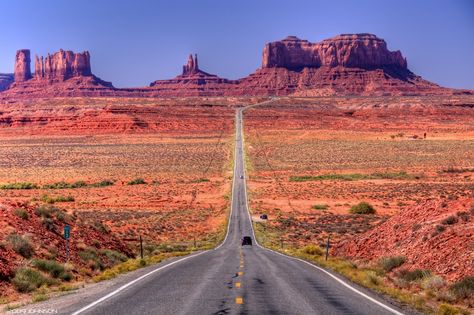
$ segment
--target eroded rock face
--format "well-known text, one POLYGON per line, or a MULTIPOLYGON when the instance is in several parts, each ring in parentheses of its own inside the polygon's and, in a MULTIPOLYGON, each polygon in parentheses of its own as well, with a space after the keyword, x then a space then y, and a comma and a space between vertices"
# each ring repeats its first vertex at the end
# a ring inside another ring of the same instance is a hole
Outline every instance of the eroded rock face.
POLYGON ((35 65, 35 78, 38 80, 46 79, 51 80, 64 81, 73 77, 92 76, 90 61, 90 55, 88 51, 81 53, 75 53, 71 51, 60 50, 52 55, 48 54, 45 58, 36 56, 35 65))
POLYGON ((8 86, 7 90, 3 91, 0 97, 5 99, 26 98, 63 97, 72 97, 83 96, 87 97, 104 96, 116 96, 116 90, 111 83, 102 80, 92 74, 90 62, 90 54, 86 51, 82 53, 75 53, 71 51, 66 51, 62 50, 46 57, 35 57, 35 72, 33 78, 30 69, 30 50, 21 50, 17 52, 15 67, 15 82, 8 86))
POLYGON ((14 76, 15 82, 23 82, 28 80, 31 79, 31 70, 30 65, 31 61, 30 56, 30 50, 26 49, 22 49, 17 51, 16 55, 14 72, 14 76))
POLYGON ((407 69, 407 63, 400 51, 391 52, 387 48, 386 42, 372 34, 343 34, 323 41, 318 43, 312 43, 306 40, 302 40, 294 36, 290 36, 281 41, 273 42, 266 44, 263 53, 262 68, 282 67, 293 70, 298 70, 307 67, 314 68, 326 66, 329 67, 335 67, 339 66, 346 67, 368 69, 372 69, 390 67, 395 67, 403 69, 407 69))
POLYGON ((0 73, 0 91, 2 91, 8 89, 11 84, 13 83, 14 79, 14 75, 12 74, 4 74, 0 73))

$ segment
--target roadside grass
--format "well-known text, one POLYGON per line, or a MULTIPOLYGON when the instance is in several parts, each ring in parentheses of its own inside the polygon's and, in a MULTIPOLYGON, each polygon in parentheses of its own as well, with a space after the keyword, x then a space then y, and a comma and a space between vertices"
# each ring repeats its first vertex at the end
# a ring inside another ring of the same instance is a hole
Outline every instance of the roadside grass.
POLYGON ((127 181, 127 185, 141 185, 146 184, 146 181, 142 178, 136 178, 132 180, 128 182, 127 181))
POLYGON ((469 277, 447 287, 448 291, 454 298, 446 297, 445 285, 444 281, 440 277, 432 275, 429 270, 401 270, 389 275, 389 271, 402 266, 406 259, 402 256, 386 257, 373 264, 358 264, 346 258, 329 256, 325 261, 325 249, 317 245, 312 244, 301 247, 295 247, 282 243, 282 233, 260 222, 253 222, 254 228, 258 242, 263 246, 287 255, 299 258, 341 275, 349 281, 370 289, 381 294, 386 295, 425 314, 471 314, 461 306, 449 304, 473 296, 474 277, 469 277), (458 295, 454 294, 458 290, 458 295))
POLYGON ((402 171, 400 172, 388 172, 380 173, 362 174, 358 173, 340 174, 325 174, 313 176, 308 175, 298 176, 290 176, 289 181, 292 182, 322 181, 329 180, 353 181, 362 180, 387 179, 403 180, 414 179, 420 179, 421 175, 408 174, 407 172, 402 171))

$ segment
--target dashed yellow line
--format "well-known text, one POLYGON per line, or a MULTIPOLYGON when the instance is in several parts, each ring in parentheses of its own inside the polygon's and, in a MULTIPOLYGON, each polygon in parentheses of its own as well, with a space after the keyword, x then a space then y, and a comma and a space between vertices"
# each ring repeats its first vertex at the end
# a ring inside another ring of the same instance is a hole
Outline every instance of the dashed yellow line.
POLYGON ((240 276, 242 276, 244 273, 241 271, 239 271, 238 274, 240 276))
POLYGON ((235 302, 236 300, 236 304, 243 304, 244 302, 242 297, 236 297, 235 302))
POLYGON ((236 288, 240 288, 241 287, 241 283, 240 282, 236 282, 235 285, 236 288))

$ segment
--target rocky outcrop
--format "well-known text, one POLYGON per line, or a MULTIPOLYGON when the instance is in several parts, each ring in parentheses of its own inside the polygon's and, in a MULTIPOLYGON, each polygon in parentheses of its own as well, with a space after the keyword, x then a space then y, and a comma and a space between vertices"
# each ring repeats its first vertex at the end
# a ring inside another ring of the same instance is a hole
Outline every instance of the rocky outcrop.
POLYGON ((35 57, 35 71, 34 76, 31 75, 30 64, 30 50, 19 50, 16 55, 15 70, 15 82, 9 86, 9 89, 3 92, 0 97, 5 99, 18 98, 66 97, 75 96, 85 96, 89 97, 102 96, 115 96, 116 90, 111 83, 102 80, 92 74, 90 62, 90 56, 89 52, 77 53, 61 50, 53 54, 49 54, 45 57, 35 57))
POLYGON ((184 65, 182 74, 173 79, 165 80, 158 80, 151 83, 149 89, 142 89, 142 95, 157 97, 164 96, 217 96, 228 95, 228 93, 233 93, 238 82, 218 77, 217 75, 207 73, 199 69, 197 55, 190 54, 186 65, 184 65))
POLYGON ((15 98, 70 96, 139 97, 235 96, 270 96, 274 95, 317 96, 340 95, 429 95, 452 94, 473 94, 473 91, 443 88, 416 75, 408 69, 406 60, 399 51, 389 51, 385 41, 372 34, 343 34, 314 44, 291 35, 282 40, 266 44, 263 51, 262 66, 247 77, 237 80, 230 80, 203 71, 199 68, 197 55, 190 55, 187 62, 182 68, 182 74, 172 79, 153 81, 148 87, 115 89, 110 82, 103 81, 92 74, 90 62, 90 55, 87 51, 82 53, 61 50, 51 55, 35 58, 35 72, 33 80, 29 69, 30 55, 28 50, 18 50, 15 67, 15 82, 5 91, 0 94, 0 99, 15 98))
POLYGON ((81 53, 74 53, 71 51, 60 50, 52 55, 48 54, 45 58, 36 56, 35 65, 35 79, 40 80, 46 79, 51 80, 64 81, 73 77, 88 76, 92 76, 90 61, 90 55, 88 51, 81 53))
POLYGON ((340 67, 371 69, 390 67, 394 67, 402 69, 407 69, 407 63, 400 51, 391 52, 387 48, 386 42, 372 34, 343 34, 330 39, 324 40, 319 43, 310 43, 309 41, 300 39, 295 36, 289 36, 283 40, 266 44, 263 53, 262 68, 282 67, 291 70, 300 70, 304 68, 333 67, 340 67))
POLYGON ((0 73, 0 91, 2 91, 8 89, 11 84, 13 83, 14 79, 14 75, 12 74, 4 74, 0 73))
POLYGON ((30 51, 26 49, 22 49, 17 51, 15 61, 14 76, 15 82, 23 82, 28 80, 31 79, 31 68, 30 64, 31 62, 30 55, 30 51))

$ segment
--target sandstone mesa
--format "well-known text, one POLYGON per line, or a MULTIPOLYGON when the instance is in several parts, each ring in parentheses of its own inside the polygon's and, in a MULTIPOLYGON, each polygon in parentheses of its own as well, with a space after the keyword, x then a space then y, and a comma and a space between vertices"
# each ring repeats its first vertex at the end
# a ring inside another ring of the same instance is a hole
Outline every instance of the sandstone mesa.
POLYGON ((187 64, 183 66, 182 74, 172 79, 154 81, 148 87, 134 88, 116 88, 109 82, 104 81, 92 74, 89 52, 77 53, 62 50, 46 57, 35 57, 35 71, 31 74, 31 65, 30 50, 24 49, 17 52, 15 64, 14 83, 9 75, 0 75, 0 99, 21 98, 86 96, 137 97, 176 97, 199 96, 273 96, 277 95, 314 96, 343 95, 431 95, 472 94, 472 91, 445 88, 425 80, 408 70, 407 61, 400 51, 389 51, 385 41, 372 34, 342 34, 315 44, 292 35, 280 41, 268 43, 264 47, 261 67, 248 76, 237 80, 229 80, 203 71, 199 68, 197 55, 190 55, 187 64))

